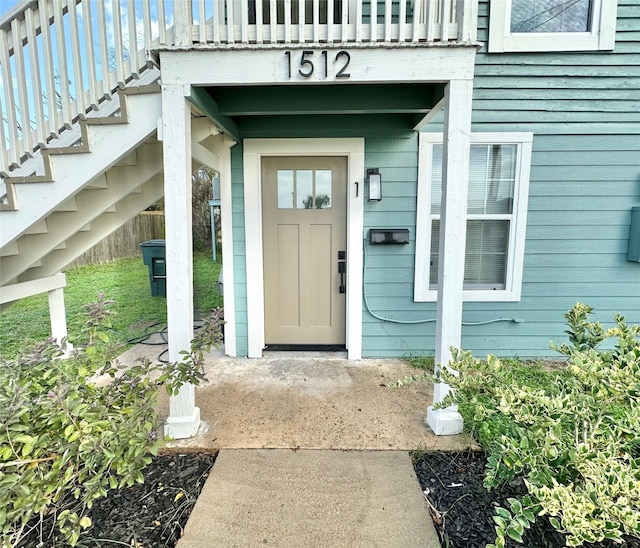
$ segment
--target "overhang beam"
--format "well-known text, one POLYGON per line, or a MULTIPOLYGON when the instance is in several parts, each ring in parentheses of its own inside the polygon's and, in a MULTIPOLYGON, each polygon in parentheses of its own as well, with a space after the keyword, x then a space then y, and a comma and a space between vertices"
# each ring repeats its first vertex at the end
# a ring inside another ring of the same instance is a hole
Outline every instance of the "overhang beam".
POLYGON ((227 116, 221 113, 218 103, 202 88, 191 86, 190 91, 190 95, 186 97, 189 102, 195 106, 212 121, 220 129, 225 133, 232 137, 234 141, 240 142, 240 132, 235 122, 227 116))
POLYGON ((444 97, 444 83, 413 85, 376 85, 310 86, 228 87, 212 88, 208 90, 218 104, 221 114, 228 116, 248 116, 294 114, 304 115, 321 113, 326 114, 390 114, 405 113, 426 114, 444 97))

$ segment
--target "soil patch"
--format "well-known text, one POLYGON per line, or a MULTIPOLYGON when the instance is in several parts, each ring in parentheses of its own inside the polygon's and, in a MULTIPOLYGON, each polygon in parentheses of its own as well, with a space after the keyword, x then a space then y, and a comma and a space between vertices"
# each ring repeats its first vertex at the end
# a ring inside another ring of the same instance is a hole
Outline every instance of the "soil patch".
MULTIPOLYGON (((76 546, 86 548, 129 546, 133 548, 149 548, 174 547, 181 536, 191 511, 215 461, 215 454, 168 454, 154 458, 153 462, 143 470, 144 483, 123 489, 109 491, 107 497, 97 500, 89 514, 93 526, 85 532, 76 546)), ((55 515, 49 515, 41 526, 33 527, 28 536, 17 546, 27 548, 65 548, 69 546, 62 538, 55 527, 55 515)), ((71 497, 66 503, 74 502, 71 497)))
MULTIPOLYGON (((467 451, 460 453, 437 452, 420 454, 419 458, 414 459, 414 469, 429 504, 431 514, 443 547, 454 548, 484 548, 487 543, 494 543, 495 533, 493 518, 495 506, 508 507, 507 498, 520 496, 526 493, 526 488, 521 480, 492 491, 486 490, 483 485, 486 457, 484 453, 467 451)), ((525 532, 523 545, 511 541, 506 545, 510 548, 522 547, 535 548, 559 548, 565 546, 565 537, 553 529, 548 520, 542 516, 533 524, 531 529, 525 532)), ((613 548, 622 546, 611 541, 592 544, 584 544, 588 548, 613 548)), ((640 539, 626 539, 625 548, 640 548, 640 539)))

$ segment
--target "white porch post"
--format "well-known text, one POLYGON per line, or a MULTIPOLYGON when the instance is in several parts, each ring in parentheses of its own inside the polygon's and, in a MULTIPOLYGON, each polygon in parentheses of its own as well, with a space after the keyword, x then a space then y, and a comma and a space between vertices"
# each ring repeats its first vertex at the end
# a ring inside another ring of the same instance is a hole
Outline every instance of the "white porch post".
MULTIPOLYGON (((190 89, 187 84, 162 85, 162 128, 164 175, 166 251, 166 275, 169 360, 175 362, 181 359, 180 351, 189 349, 193 334, 193 299, 191 173, 191 111, 186 99, 190 89)), ((178 394, 170 398, 170 415, 165 426, 165 435, 175 438, 187 438, 196 434, 200 423, 200 410, 195 405, 195 389, 193 385, 185 385, 178 394)))
MULTIPOLYGON (((57 345, 62 345, 62 341, 68 336, 64 296, 64 291, 62 287, 51 290, 48 293, 49 309, 51 329, 51 335, 56 341, 57 345)), ((67 344, 63 350, 66 350, 67 344)))
MULTIPOLYGON (((460 347, 461 343, 464 271, 466 239, 466 221, 473 80, 451 80, 446 87, 445 123, 443 141, 442 192, 440 219, 439 262, 439 282, 437 308, 435 355, 436 372, 440 367, 447 367, 451 357, 450 347, 460 347)), ((427 411, 427 423, 436 435, 448 435, 462 433, 463 421, 456 406, 435 410, 430 406, 427 411)), ((443 400, 451 389, 446 383, 437 383, 434 387, 434 404, 443 400)))

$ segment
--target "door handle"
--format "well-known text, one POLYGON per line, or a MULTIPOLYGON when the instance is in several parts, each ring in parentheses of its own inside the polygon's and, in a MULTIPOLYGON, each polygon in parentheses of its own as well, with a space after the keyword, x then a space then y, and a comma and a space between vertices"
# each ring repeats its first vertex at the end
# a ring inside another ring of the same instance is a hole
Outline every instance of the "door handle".
POLYGON ((338 272, 340 275, 340 280, 339 293, 344 294, 346 290, 344 276, 346 273, 346 253, 343 251, 338 251, 338 272))

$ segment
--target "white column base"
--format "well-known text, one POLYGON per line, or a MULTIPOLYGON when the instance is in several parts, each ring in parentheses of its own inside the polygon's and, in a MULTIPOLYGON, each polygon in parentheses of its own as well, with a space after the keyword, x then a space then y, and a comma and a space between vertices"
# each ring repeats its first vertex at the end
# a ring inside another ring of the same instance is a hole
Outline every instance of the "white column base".
POLYGON ((169 416, 164 426, 164 436, 174 439, 183 439, 195 436, 200 426, 200 411, 199 407, 194 407, 192 416, 169 416))
POLYGON ((435 435, 442 436, 459 434, 463 432, 463 419, 459 412, 457 406, 452 406, 440 409, 435 409, 430 405, 427 410, 427 416, 425 422, 431 429, 435 435))

